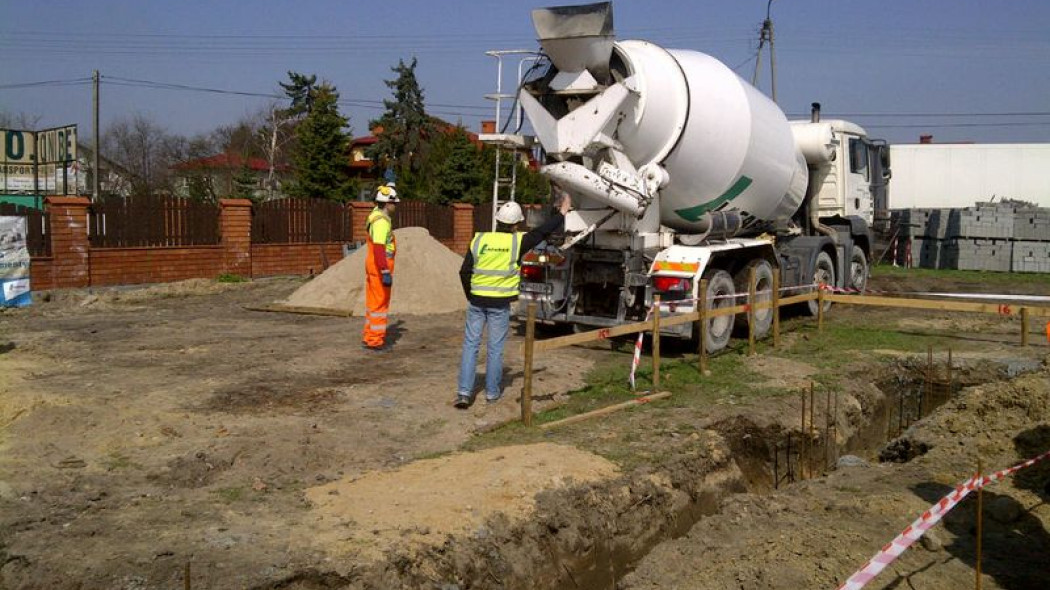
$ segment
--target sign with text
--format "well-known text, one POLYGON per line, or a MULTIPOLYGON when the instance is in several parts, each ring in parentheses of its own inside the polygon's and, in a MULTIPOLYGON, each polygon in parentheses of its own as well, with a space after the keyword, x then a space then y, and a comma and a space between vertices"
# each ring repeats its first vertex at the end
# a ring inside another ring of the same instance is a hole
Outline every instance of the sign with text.
POLYGON ((17 307, 26 306, 31 303, 30 286, 30 257, 26 243, 27 229, 26 216, 0 216, 0 307, 17 307))
POLYGON ((0 129, 0 192, 10 193, 57 194, 76 194, 79 183, 79 167, 77 159, 77 129, 76 124, 39 131, 0 129))

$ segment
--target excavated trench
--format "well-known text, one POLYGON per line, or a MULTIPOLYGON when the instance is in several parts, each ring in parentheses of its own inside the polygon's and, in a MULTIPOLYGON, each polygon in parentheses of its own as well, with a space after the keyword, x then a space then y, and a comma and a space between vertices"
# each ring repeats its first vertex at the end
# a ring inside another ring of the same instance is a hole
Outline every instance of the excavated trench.
POLYGON ((737 493, 764 493, 831 469, 842 455, 853 454, 902 462, 924 451, 908 447, 907 437, 900 437, 911 423, 932 412, 965 387, 1008 378, 1038 367, 1038 363, 1009 365, 993 361, 956 362, 950 378, 942 361, 938 375, 923 361, 902 360, 883 368, 880 379, 856 392, 842 392, 831 402, 818 398, 804 429, 801 419, 791 428, 779 423, 761 425, 742 414, 706 425, 705 430, 674 443, 662 463, 599 483, 539 493, 535 513, 526 521, 512 521, 499 514, 469 536, 450 537, 440 546, 414 551, 394 551, 380 564, 346 576, 311 572, 259 588, 430 588, 450 590, 474 588, 616 589, 618 582, 659 543, 682 536, 703 517, 717 513, 724 498, 737 493))

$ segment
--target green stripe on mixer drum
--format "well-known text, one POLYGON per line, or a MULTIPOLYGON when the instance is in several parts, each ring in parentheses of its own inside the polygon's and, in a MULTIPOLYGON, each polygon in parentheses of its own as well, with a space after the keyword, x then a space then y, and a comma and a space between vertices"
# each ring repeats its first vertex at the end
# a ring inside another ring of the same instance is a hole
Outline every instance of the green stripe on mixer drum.
POLYGON ((684 219, 691 222, 695 222, 699 220, 708 212, 716 209, 727 203, 737 197, 753 183, 752 178, 745 176, 741 176, 727 191, 715 199, 707 203, 690 208, 675 210, 674 212, 684 219))

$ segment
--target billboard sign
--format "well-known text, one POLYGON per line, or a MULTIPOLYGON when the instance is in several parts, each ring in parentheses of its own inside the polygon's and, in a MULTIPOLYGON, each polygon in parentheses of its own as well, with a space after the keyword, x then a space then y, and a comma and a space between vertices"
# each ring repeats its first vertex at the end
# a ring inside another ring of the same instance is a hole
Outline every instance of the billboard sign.
POLYGON ((7 193, 52 194, 77 194, 79 167, 77 159, 77 131, 76 124, 39 131, 0 129, 0 192, 7 193))
POLYGON ((31 304, 30 285, 30 257, 27 246, 27 221, 25 216, 0 216, 0 307, 21 307, 31 304))

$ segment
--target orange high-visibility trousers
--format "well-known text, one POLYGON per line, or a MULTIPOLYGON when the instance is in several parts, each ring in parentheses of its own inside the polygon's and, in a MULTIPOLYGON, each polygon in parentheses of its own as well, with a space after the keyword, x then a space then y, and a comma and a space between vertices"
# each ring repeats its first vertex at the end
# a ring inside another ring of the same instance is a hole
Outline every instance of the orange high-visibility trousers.
MULTIPOLYGON (((391 288, 382 284, 381 274, 374 262, 370 251, 366 263, 366 311, 362 337, 363 342, 366 346, 376 348, 384 346, 387 331, 388 319, 388 312, 391 295, 391 288)), ((394 266, 392 258, 387 258, 387 264, 392 276, 394 266)))

